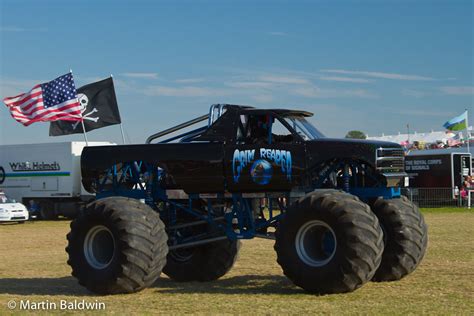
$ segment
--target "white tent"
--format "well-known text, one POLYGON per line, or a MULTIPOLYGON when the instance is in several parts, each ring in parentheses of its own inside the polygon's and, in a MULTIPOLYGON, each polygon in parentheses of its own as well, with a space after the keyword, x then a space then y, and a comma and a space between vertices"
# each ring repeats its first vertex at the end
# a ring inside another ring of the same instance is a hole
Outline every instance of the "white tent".
MULTIPOLYGON (((463 134, 464 131, 459 132, 445 131, 432 131, 430 132, 418 133, 416 132, 408 134, 406 133, 404 134, 400 133, 397 135, 386 135, 371 137, 367 137, 367 139, 394 142, 400 144, 406 143, 408 140, 410 144, 416 141, 427 144, 442 142, 442 143, 447 144, 449 139, 462 139, 464 135, 463 134)), ((468 129, 472 131, 472 126, 468 129)))

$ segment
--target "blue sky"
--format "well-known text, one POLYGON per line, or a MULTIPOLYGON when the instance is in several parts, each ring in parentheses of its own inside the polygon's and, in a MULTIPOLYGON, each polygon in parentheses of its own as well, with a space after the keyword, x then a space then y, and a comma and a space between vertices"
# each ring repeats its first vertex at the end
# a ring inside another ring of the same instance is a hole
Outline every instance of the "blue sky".
MULTIPOLYGON (((0 98, 28 91, 35 84, 51 80, 73 69, 77 87, 101 79, 113 74, 124 127, 128 139, 135 143, 143 142, 148 135, 207 112, 210 104, 217 103, 246 104, 264 108, 275 107, 297 108, 314 112, 313 123, 329 137, 343 137, 348 130, 362 130, 371 136, 404 132, 409 122, 411 131, 441 130, 444 122, 467 109, 473 110, 470 121, 474 123, 473 46, 473 1, 169 1, 45 1, 1 0, 0 5, 0 98)), ((5 107, 0 108, 0 144, 82 140, 80 136, 48 137, 49 123, 36 123, 26 128, 12 119, 5 107)), ((90 132, 89 140, 106 140, 121 142, 119 126, 112 126, 90 132)))

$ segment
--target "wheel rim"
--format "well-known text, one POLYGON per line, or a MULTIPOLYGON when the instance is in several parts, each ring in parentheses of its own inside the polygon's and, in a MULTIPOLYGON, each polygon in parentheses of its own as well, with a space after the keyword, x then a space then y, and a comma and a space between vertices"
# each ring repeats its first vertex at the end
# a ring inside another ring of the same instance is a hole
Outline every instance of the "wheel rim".
POLYGON ((113 258, 115 251, 115 239, 111 231, 105 226, 102 225, 98 225, 91 228, 86 235, 84 243, 84 253, 86 260, 89 264, 91 266, 96 269, 103 269, 109 266, 113 258))
POLYGON ((318 220, 314 220, 306 223, 298 230, 295 241, 295 245, 297 253, 300 259, 306 264, 313 267, 320 267, 326 265, 335 255, 337 247, 337 241, 336 236, 332 228, 324 222, 318 220))

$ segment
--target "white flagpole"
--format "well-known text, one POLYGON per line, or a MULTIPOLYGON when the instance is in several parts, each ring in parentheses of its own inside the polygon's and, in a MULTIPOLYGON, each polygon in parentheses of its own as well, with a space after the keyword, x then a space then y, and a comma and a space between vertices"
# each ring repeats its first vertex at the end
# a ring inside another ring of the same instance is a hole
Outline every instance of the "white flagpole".
POLYGON ((466 127, 467 143, 467 150, 469 154, 470 152, 470 137, 469 126, 468 115, 468 111, 466 108, 466 127))
MULTIPOLYGON (((84 126, 84 121, 85 120, 81 119, 81 124, 83 129, 83 133, 86 144, 87 147, 88 145, 88 141, 86 133, 85 124, 84 126)), ((72 69, 70 69, 70 72, 72 76, 72 69)), ((77 92, 76 94, 76 100, 77 98, 77 92)))
POLYGON ((120 127, 122 136, 123 144, 126 144, 124 133, 123 127, 122 123, 120 123, 120 127))
MULTIPOLYGON (((123 125, 122 123, 118 124, 120 125, 121 134, 122 136, 123 144, 126 144, 125 136, 124 135, 123 125)), ((111 73, 110 77, 113 78, 113 76, 111 73)))
POLYGON ((85 124, 84 126, 84 121, 82 118, 81 123, 82 124, 84 139, 85 137, 86 146, 88 146, 88 140, 86 135, 85 124))

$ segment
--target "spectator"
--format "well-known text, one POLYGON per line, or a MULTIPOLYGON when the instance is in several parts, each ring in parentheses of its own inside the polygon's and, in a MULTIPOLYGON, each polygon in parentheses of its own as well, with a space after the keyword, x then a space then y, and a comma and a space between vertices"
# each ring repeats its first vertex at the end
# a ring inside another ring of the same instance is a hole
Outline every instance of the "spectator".
POLYGON ((0 203, 5 203, 7 202, 7 198, 5 194, 1 189, 0 192, 0 203))
POLYGON ((471 176, 466 175, 464 178, 460 192, 460 195, 463 200, 466 200, 468 197, 469 192, 474 190, 474 184, 472 181, 472 180, 471 176))
POLYGON ((471 176, 467 175, 465 177, 464 175, 463 188, 468 189, 466 190, 472 189, 473 185, 473 182, 471 176))

